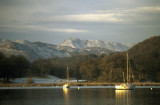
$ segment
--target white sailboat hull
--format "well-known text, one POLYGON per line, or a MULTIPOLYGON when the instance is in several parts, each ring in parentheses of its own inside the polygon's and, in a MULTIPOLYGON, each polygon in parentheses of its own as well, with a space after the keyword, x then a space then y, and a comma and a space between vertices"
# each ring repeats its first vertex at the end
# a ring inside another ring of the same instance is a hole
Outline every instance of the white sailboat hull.
POLYGON ((70 88, 70 85, 69 84, 65 84, 64 83, 63 88, 70 88))
POLYGON ((136 87, 132 84, 122 84, 120 85, 116 85, 115 88, 117 90, 132 90, 136 87))

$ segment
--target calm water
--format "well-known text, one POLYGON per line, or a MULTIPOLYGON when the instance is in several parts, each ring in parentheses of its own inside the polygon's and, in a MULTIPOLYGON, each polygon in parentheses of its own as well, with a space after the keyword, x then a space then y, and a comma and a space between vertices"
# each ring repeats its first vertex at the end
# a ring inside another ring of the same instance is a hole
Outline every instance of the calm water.
POLYGON ((160 103, 160 88, 153 88, 152 90, 149 88, 137 88, 134 90, 114 90, 114 88, 79 88, 81 89, 73 88, 68 89, 56 88, 43 88, 39 89, 32 88, 28 89, 0 89, 0 105, 159 105, 160 103))

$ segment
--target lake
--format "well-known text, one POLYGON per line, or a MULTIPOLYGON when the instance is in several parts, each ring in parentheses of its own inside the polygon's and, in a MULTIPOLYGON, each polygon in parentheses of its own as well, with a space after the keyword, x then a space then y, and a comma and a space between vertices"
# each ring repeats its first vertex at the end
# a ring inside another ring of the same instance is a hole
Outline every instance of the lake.
POLYGON ((0 105, 159 105, 160 103, 160 88, 155 87, 151 89, 150 87, 139 87, 134 89, 136 90, 116 90, 112 87, 102 87, 98 86, 100 87, 80 87, 80 89, 76 88, 78 87, 73 87, 69 89, 62 89, 62 87, 38 88, 1 88, 0 91, 0 105))

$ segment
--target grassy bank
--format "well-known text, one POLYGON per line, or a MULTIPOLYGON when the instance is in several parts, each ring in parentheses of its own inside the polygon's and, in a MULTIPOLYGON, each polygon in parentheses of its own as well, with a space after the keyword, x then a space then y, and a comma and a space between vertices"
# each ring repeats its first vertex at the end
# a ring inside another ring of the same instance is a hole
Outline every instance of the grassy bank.
MULTIPOLYGON (((0 82, 0 87, 47 87, 58 86, 62 86, 65 84, 63 83, 43 83, 33 84, 19 83, 6 83, 0 82)), ((90 83, 87 82, 83 83, 70 83, 71 86, 114 86, 116 84, 121 84, 119 83, 102 83, 94 82, 90 83)), ((153 83, 149 82, 151 83, 132 83, 135 84, 137 86, 160 86, 160 83, 153 83)))

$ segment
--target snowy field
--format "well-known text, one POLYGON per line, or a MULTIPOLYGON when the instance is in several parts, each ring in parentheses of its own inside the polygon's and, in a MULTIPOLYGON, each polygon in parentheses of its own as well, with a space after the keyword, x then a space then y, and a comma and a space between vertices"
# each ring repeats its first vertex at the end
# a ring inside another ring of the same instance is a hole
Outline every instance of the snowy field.
MULTIPOLYGON (((44 78, 36 77, 32 77, 32 78, 34 82, 35 83, 64 83, 68 81, 65 79, 61 79, 55 76, 47 75, 48 76, 44 78)), ((26 83, 26 79, 28 78, 17 78, 9 80, 12 82, 19 83, 26 83)), ((70 82, 75 83, 78 81, 74 78, 71 78, 70 82)), ((79 80, 79 82, 86 81, 84 80, 79 80)))

